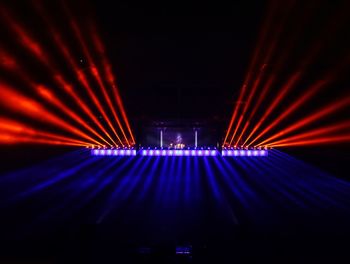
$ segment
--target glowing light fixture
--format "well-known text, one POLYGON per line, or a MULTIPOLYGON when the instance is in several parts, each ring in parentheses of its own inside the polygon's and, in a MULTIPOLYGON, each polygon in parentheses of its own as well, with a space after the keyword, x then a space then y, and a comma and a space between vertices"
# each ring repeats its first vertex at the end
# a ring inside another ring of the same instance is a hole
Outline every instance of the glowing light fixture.
POLYGON ((253 157, 262 156, 268 156, 268 150, 233 150, 222 150, 221 154, 223 155, 221 156, 234 156, 232 157, 243 156, 253 157))

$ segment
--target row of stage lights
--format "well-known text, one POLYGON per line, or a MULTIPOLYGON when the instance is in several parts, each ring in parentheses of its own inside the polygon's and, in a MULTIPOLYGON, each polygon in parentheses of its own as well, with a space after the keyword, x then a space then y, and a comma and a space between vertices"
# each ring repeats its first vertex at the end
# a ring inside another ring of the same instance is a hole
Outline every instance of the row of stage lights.
MULTIPOLYGON (((135 156, 138 154, 141 156, 217 156, 221 154, 217 149, 179 149, 181 150, 175 149, 153 149, 149 148, 147 149, 142 149, 138 151, 135 149, 92 149, 91 154, 95 156, 135 156)), ((268 156, 268 149, 257 149, 251 150, 241 149, 232 150, 222 149, 221 156, 268 156)))

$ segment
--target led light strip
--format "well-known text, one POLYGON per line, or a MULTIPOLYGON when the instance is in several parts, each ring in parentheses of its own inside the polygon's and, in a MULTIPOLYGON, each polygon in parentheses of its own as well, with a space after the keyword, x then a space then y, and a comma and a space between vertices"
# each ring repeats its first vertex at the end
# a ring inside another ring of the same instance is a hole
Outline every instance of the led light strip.
MULTIPOLYGON (((220 152, 218 150, 188 149, 184 150, 154 149, 143 149, 138 152, 134 149, 92 149, 90 153, 94 156, 134 156, 138 155, 143 156, 216 156, 220 155, 220 152)), ((263 149, 259 150, 254 149, 252 150, 247 150, 239 149, 241 150, 234 149, 236 150, 223 150, 221 151, 221 156, 226 157, 253 156, 251 157, 268 156, 268 150, 263 149)))
POLYGON ((221 155, 222 153, 222 156, 258 156, 268 156, 268 150, 246 150, 240 149, 242 150, 222 150, 221 155))
POLYGON ((152 149, 149 149, 145 150, 141 150, 140 153, 141 156, 216 156, 220 153, 216 150, 204 150, 200 149, 192 150, 186 149, 188 150, 161 150, 157 149, 157 150, 152 149))
POLYGON ((136 156, 137 152, 135 149, 93 149, 92 151, 91 149, 91 154, 95 156, 136 156))

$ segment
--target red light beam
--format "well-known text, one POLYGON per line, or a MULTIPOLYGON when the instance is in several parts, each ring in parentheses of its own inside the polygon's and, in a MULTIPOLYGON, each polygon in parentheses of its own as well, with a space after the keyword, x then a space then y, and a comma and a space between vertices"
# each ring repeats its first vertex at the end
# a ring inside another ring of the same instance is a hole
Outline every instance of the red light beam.
POLYGON ((49 123, 59 127, 71 133, 95 143, 101 144, 89 136, 69 124, 60 118, 51 113, 40 104, 37 102, 15 91, 15 90, 4 84, 0 84, 0 86, 3 98, 6 98, 6 100, 1 100, 1 104, 5 107, 19 113, 34 119, 41 121, 45 123, 49 123))
POLYGON ((131 130, 131 127, 127 117, 125 109, 120 95, 119 90, 116 84, 114 76, 112 72, 112 68, 110 63, 107 58, 105 50, 105 48, 100 37, 97 33, 96 27, 93 26, 91 30, 92 39, 94 43, 96 48, 100 55, 101 56, 105 74, 108 81, 113 90, 112 90, 118 106, 122 116, 123 120, 126 125, 128 131, 131 138, 132 143, 135 144, 135 140, 133 134, 131 130))
POLYGON ((275 141, 266 145, 269 146, 267 147, 282 144, 287 144, 285 143, 303 140, 312 139, 316 137, 325 136, 329 136, 333 135, 329 133, 332 133, 337 132, 338 134, 344 130, 349 130, 350 126, 350 121, 345 121, 330 125, 325 126, 327 127, 322 127, 308 131, 302 133, 297 135, 286 138, 282 140, 275 141))
POLYGON ((328 80, 322 80, 317 82, 307 90, 304 94, 288 107, 273 121, 259 134, 255 137, 255 138, 248 146, 250 145, 259 139, 269 131, 278 125, 280 122, 293 113, 302 105, 310 99, 314 95, 323 87, 328 83, 328 80))
MULTIPOLYGON (((89 63, 90 67, 90 73, 94 76, 100 87, 103 95, 109 106, 112 111, 113 115, 116 114, 112 105, 108 94, 99 76, 100 76, 99 72, 95 65, 94 61, 84 40, 82 33, 79 28, 72 16, 66 5, 63 2, 63 7, 69 18, 71 27, 77 38, 82 48, 83 52, 89 63)), ((91 95, 94 102, 104 118, 121 144, 124 145, 118 134, 115 129, 103 108, 101 104, 97 98, 94 94, 90 92, 91 95)), ((120 122, 117 116, 117 123, 119 127, 120 122)), ((120 126, 121 132, 124 129, 120 126)), ((127 144, 128 142, 126 137, 127 144)))
POLYGON ((337 111, 345 107, 349 107, 350 103, 350 97, 347 97, 342 100, 335 102, 324 107, 320 110, 302 119, 291 125, 260 143, 257 146, 265 145, 273 140, 282 136, 284 136, 291 132, 293 132, 300 128, 311 124, 316 121, 329 115, 333 114, 337 111))
POLYGON ((324 137, 298 141, 285 143, 270 145, 268 146, 275 147, 286 147, 301 146, 320 145, 328 144, 343 143, 350 143, 350 135, 348 134, 344 135, 341 135, 329 137, 324 137))

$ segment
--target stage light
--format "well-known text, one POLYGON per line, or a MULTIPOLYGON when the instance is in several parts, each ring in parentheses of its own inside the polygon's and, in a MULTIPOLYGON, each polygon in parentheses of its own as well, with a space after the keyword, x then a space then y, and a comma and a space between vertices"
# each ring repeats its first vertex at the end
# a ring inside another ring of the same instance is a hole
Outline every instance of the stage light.
POLYGON ((231 156, 238 157, 243 156, 250 157, 267 156, 267 150, 259 150, 261 151, 256 150, 252 151, 253 150, 247 150, 241 149, 243 150, 233 150, 235 151, 229 150, 222 150, 221 155, 224 156, 233 157, 231 156))
MULTIPOLYGON (((93 149, 90 153, 94 156, 136 156, 137 154, 136 150, 128 149, 113 149, 115 150, 109 149, 100 149, 102 150, 97 149, 93 149)), ((143 155, 143 153, 140 154, 143 155)))
POLYGON ((184 155, 183 154, 183 151, 181 150, 176 150, 175 153, 175 155, 180 156, 184 155))

